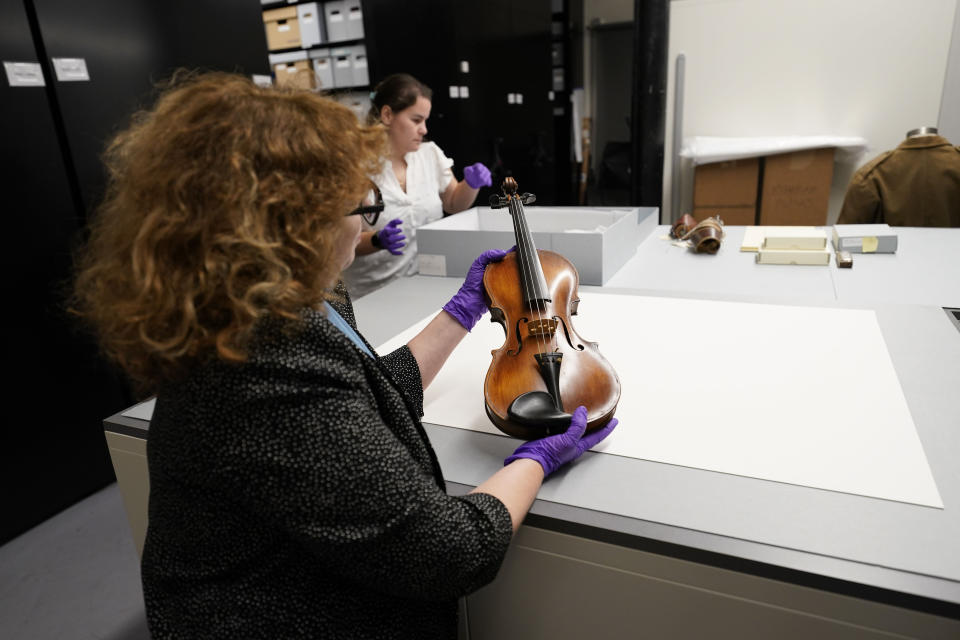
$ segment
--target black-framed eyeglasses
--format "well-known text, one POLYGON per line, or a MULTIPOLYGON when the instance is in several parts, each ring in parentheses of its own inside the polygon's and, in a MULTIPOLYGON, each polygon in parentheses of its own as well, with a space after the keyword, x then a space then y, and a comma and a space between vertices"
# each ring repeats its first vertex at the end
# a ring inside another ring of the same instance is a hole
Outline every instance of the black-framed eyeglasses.
POLYGON ((347 214, 347 216, 357 215, 361 215, 366 223, 372 226, 377 222, 380 214, 385 208, 381 192, 376 186, 372 189, 374 196, 374 204, 370 205, 363 204, 347 214))

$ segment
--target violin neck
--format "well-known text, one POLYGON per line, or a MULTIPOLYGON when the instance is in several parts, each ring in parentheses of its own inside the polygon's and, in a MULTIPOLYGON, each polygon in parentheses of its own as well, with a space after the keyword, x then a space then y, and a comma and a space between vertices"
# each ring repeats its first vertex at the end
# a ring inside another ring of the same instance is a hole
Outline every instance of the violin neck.
POLYGON ((523 206, 517 194, 509 199, 509 209, 512 217, 517 247, 517 262, 524 301, 528 308, 540 309, 551 301, 546 281, 536 248, 524 214, 523 206))

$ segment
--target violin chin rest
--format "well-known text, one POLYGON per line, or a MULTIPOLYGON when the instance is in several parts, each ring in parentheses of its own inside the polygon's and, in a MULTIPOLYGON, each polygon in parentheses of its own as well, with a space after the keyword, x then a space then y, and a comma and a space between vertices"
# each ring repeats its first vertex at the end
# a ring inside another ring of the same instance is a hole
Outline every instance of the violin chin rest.
POLYGON ((553 398, 549 393, 542 391, 530 391, 515 398, 507 410, 507 416, 509 420, 521 425, 546 429, 546 435, 562 433, 569 427, 572 415, 557 409, 553 398))

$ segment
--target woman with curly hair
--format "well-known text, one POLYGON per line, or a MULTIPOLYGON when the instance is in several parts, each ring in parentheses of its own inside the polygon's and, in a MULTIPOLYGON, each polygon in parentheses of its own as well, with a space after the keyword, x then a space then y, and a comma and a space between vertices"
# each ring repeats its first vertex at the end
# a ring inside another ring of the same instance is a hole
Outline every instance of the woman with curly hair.
POLYGON ((96 332, 105 351, 157 400, 149 434, 149 524, 141 564, 150 633, 156 638, 223 637, 447 638, 456 636, 456 598, 493 580, 509 543, 546 475, 600 440, 613 426, 582 438, 585 417, 575 415, 568 433, 522 445, 500 470, 468 496, 447 496, 437 460, 420 422, 423 389, 483 312, 482 276, 485 265, 506 252, 493 250, 479 257, 459 292, 418 336, 394 352, 380 357, 356 330, 350 299, 338 282, 360 239, 362 217, 374 222, 380 206, 357 206, 385 144, 380 129, 361 126, 348 108, 314 94, 257 87, 241 75, 205 74, 178 79, 112 143, 105 157, 110 176, 108 191, 78 262, 74 309, 96 332))

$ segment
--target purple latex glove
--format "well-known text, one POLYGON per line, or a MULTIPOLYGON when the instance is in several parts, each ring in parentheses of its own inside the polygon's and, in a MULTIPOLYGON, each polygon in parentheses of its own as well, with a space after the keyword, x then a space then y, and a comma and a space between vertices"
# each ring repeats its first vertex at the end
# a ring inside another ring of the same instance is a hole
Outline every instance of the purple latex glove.
POLYGON ((392 255, 402 255, 402 249, 405 245, 405 237, 401 229, 399 228, 402 223, 402 219, 393 219, 371 238, 373 243, 376 247, 388 250, 392 255))
POLYGON ((478 189, 483 186, 492 186, 491 174, 488 168, 479 162, 464 168, 464 179, 471 188, 478 189))
POLYGON ((504 466, 522 457, 537 461, 543 467, 545 478, 565 464, 571 462, 603 440, 619 423, 615 417, 604 426, 584 436, 587 420, 587 410, 583 405, 574 410, 569 429, 564 433, 530 441, 523 444, 509 457, 505 460, 504 466))
POLYGON ((473 263, 469 269, 463 284, 457 293, 442 308, 451 315, 465 328, 470 331, 480 319, 487 309, 483 288, 483 277, 487 263, 501 261, 509 251, 494 249, 483 252, 473 263))

